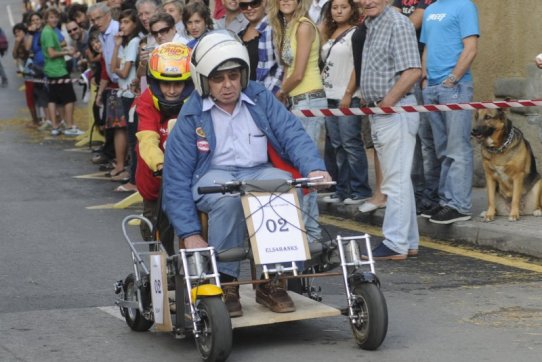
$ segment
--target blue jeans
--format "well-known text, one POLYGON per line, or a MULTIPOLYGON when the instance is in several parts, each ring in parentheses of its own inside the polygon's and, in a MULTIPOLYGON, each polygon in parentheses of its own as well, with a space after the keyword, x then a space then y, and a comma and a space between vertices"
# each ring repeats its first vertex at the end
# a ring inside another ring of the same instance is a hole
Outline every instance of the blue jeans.
MULTIPOLYGON (((400 254, 407 254, 408 249, 417 249, 419 244, 419 236, 414 195, 411 177, 411 173, 416 137, 419 125, 419 113, 401 113, 386 115, 370 115, 372 137, 381 165, 383 174, 382 191, 387 197, 387 204, 382 228, 385 240, 383 242, 387 247, 400 254)), ((416 104, 415 96, 411 95, 405 97, 396 104, 399 106, 416 104)))
MULTIPOLYGON (((439 201, 438 194, 438 189, 440 173, 440 165, 437 159, 435 149, 431 127, 430 117, 430 113, 420 113, 420 124, 416 140, 416 145, 413 162, 412 179, 416 201, 418 206, 433 206, 437 205, 439 201)), ((418 104, 424 104, 424 101, 421 89, 418 84, 413 88, 418 104)))
MULTIPOLYGON (((326 130, 335 153, 338 172, 336 188, 336 194, 343 198, 354 196, 358 196, 364 198, 370 197, 372 193, 368 179, 368 164, 365 150, 361 136, 361 116, 332 116, 325 119, 326 130)), ((338 108, 340 100, 328 99, 328 108, 338 108)), ((353 98, 349 107, 360 107, 360 98, 353 98)))
MULTIPOLYGON (((472 111, 451 111, 447 112, 430 112, 431 126, 437 158, 440 164, 440 175, 438 193, 441 206, 449 206, 464 214, 471 214, 472 200, 473 152, 470 137, 472 125, 472 111)), ((450 88, 445 87, 441 84, 426 87, 422 92, 426 103, 436 104, 457 103, 471 102, 473 97, 473 86, 472 81, 463 81, 450 88)))
MULTIPOLYGON (((290 173, 272 167, 268 164, 260 166, 251 168, 227 167, 219 169, 211 169, 193 186, 192 193, 198 210, 208 214, 208 244, 218 251, 227 250, 236 247, 243 247, 247 236, 247 231, 244 213, 239 195, 225 194, 210 194, 200 195, 196 189, 201 186, 216 186, 216 183, 223 183, 234 180, 290 179, 292 177, 290 173)), ((240 271, 240 262, 220 262, 218 266, 219 272, 238 278, 240 271)))
MULTIPOLYGON (((303 220, 308 236, 309 242, 320 239, 321 237, 321 229, 319 223, 319 211, 317 203, 317 192, 311 192, 304 196, 302 205, 303 213, 303 220)), ((314 117, 308 118, 302 117, 300 120, 305 130, 317 146, 319 143, 321 132, 325 117, 314 117)), ((323 109, 327 107, 327 98, 318 98, 316 99, 308 99, 302 100, 293 105, 292 106, 292 110, 299 109, 323 109)))

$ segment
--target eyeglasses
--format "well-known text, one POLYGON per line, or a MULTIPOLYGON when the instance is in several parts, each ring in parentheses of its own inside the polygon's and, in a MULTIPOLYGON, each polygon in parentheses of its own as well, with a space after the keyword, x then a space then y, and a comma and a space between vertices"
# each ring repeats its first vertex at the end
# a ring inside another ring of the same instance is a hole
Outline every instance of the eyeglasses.
POLYGON ((97 16, 93 18, 89 17, 91 18, 89 18, 92 23, 94 23, 101 20, 103 17, 104 19, 104 15, 99 15, 101 16, 97 16))
POLYGON ((154 31, 151 30, 150 32, 153 37, 157 37, 159 35, 163 36, 168 33, 171 29, 171 27, 165 27, 161 29, 160 30, 154 31))
POLYGON ((77 31, 80 29, 78 28, 74 28, 70 29, 67 29, 68 34, 69 33, 72 33, 77 31))
POLYGON ((246 2, 239 2, 239 8, 242 10, 248 10, 250 6, 250 8, 255 9, 261 6, 262 2, 262 0, 252 0, 254 1, 246 2))
POLYGON ((235 69, 225 72, 219 72, 218 74, 212 75, 208 79, 214 83, 220 83, 224 82, 227 78, 231 81, 235 81, 239 79, 241 77, 241 73, 240 69, 235 69))

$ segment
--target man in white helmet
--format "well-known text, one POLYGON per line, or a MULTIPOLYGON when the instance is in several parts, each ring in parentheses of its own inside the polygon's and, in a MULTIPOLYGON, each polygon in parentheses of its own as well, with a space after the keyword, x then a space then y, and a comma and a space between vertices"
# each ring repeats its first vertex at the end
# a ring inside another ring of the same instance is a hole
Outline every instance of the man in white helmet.
MULTIPOLYGON (((249 81, 249 57, 246 49, 233 33, 223 30, 210 32, 203 36, 193 50, 191 61, 191 73, 197 93, 193 93, 182 109, 175 127, 169 137, 165 158, 163 178, 164 197, 163 206, 180 240, 183 240, 186 248, 213 246, 219 251, 242 246, 247 235, 241 203, 238 196, 217 194, 199 195, 196 188, 234 180, 289 179, 292 175, 271 165, 268 156, 268 146, 272 147, 282 158, 299 170, 302 176, 309 177, 323 176, 323 181, 331 181, 316 146, 304 130, 299 120, 289 112, 271 93, 258 83, 249 81), (209 217, 208 241, 204 240, 198 216, 198 210, 207 213, 209 217)), ((295 310, 294 303, 281 285, 266 283, 256 289, 256 301, 276 312, 291 312, 295 310)), ((227 286, 223 288, 225 302, 232 317, 243 315, 237 287, 227 286)), ((239 275, 240 262, 218 263, 222 282, 235 281, 239 275)))

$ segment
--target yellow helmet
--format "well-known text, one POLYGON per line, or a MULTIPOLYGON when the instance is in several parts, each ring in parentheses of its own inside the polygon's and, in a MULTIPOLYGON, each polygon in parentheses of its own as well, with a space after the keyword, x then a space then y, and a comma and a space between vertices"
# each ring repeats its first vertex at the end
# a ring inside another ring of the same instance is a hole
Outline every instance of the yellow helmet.
POLYGON ((194 88, 191 80, 190 65, 191 49, 183 44, 170 42, 161 45, 154 49, 150 55, 148 63, 147 76, 147 81, 149 85, 150 91, 152 93, 154 106, 160 111, 170 116, 176 116, 180 109, 184 100, 190 95, 194 88), (159 82, 177 82, 182 81, 186 82, 186 86, 178 100, 172 101, 166 101, 160 89, 159 82))

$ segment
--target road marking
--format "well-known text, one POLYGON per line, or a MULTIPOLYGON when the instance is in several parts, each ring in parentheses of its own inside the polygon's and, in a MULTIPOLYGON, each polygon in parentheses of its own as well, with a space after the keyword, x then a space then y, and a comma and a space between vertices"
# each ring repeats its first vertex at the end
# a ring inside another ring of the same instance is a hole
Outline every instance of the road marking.
POLYGON ((11 7, 12 6, 8 5, 6 7, 10 23, 12 28, 13 28, 14 24, 15 25, 13 16, 12 12, 11 7))
POLYGON ((96 308, 118 319, 123 320, 124 320, 120 312, 120 308, 117 306, 105 306, 101 307, 98 307, 96 308))
MULTIPOLYGON (((504 257, 492 255, 467 248, 451 246, 436 242, 423 236, 420 241, 420 246, 449 253, 493 263, 516 268, 535 272, 542 273, 542 265, 539 265, 527 262, 517 257, 504 257)), ((342 228, 365 233, 382 237, 383 235, 380 228, 364 224, 351 220, 347 220, 325 215, 320 215, 320 221, 332 225, 342 228)))

